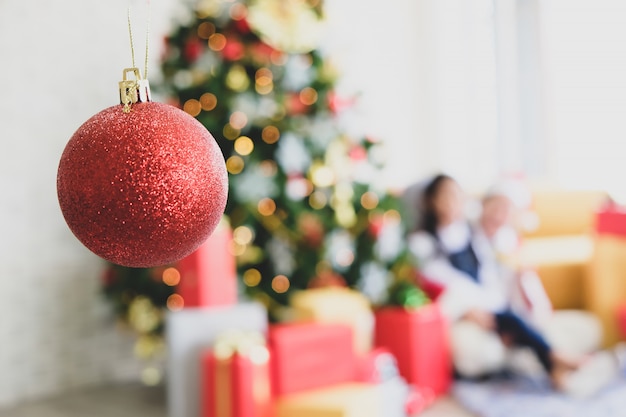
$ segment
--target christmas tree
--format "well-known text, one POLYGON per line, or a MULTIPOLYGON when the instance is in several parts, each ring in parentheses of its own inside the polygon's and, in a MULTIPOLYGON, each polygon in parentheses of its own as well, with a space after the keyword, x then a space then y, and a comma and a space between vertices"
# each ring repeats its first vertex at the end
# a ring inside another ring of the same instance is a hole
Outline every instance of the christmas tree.
MULTIPOLYGON (((322 31, 323 16, 321 2, 313 0, 201 0, 195 5, 192 18, 179 26, 167 37, 162 62, 162 80, 153 90, 198 119, 212 133, 222 150, 229 175, 229 198, 225 213, 233 230, 232 252, 236 256, 239 275, 248 294, 266 304, 271 314, 273 307, 288 304, 290 291, 326 285, 343 285, 361 289, 377 303, 391 281, 410 277, 404 242, 405 229, 399 198, 388 192, 380 181, 382 143, 372 138, 350 137, 338 121, 352 100, 339 97, 335 90, 338 75, 327 58, 316 48, 322 31)), ((170 287, 140 271, 131 271, 126 278, 118 271, 116 286, 108 285, 108 295, 117 300, 120 314, 127 314, 130 299, 119 301, 126 282, 141 273, 144 287, 131 293, 149 298, 156 306, 163 306, 170 287)))

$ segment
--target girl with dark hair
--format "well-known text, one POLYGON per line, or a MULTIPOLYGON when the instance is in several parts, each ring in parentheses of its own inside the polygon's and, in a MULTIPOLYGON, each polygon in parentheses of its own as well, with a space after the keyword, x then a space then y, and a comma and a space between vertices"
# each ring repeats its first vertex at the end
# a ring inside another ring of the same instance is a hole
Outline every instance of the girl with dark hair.
POLYGON ((475 231, 464 215, 465 197, 460 185, 450 176, 441 174, 434 177, 423 189, 417 210, 420 214, 417 231, 409 237, 409 247, 416 257, 422 277, 442 287, 442 293, 438 300, 443 312, 452 324, 451 343, 453 358, 456 370, 461 376, 476 377, 498 371, 504 364, 505 352, 493 343, 483 343, 481 349, 489 350, 482 358, 484 362, 461 360, 465 355, 464 349, 471 349, 463 338, 455 338, 454 326, 458 323, 469 323, 476 328, 504 341, 509 345, 528 347, 534 352, 557 388, 562 386, 565 376, 579 366, 579 361, 567 357, 555 351, 542 335, 510 309, 508 284, 488 257, 480 257, 484 253, 476 244, 475 231))

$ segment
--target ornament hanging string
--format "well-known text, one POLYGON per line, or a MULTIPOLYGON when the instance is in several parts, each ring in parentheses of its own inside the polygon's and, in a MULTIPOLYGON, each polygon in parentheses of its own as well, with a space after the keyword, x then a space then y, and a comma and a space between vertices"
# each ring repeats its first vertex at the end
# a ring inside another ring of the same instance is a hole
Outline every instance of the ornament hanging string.
POLYGON ((134 41, 132 28, 131 9, 131 4, 128 5, 127 14, 128 29, 130 41, 131 56, 132 62, 132 67, 124 69, 123 76, 123 80, 119 82, 120 90, 120 101, 123 106, 123 113, 130 113, 132 103, 150 101, 150 92, 148 78, 149 40, 150 17, 151 7, 150 1, 147 0, 146 39, 144 73, 143 79, 140 70, 136 67, 134 41), (127 72, 132 72, 135 76, 135 80, 127 80, 127 72))
MULTIPOLYGON (((150 0, 147 0, 148 9, 147 13, 146 30, 145 55, 144 66, 144 72, 143 79, 148 80, 148 66, 149 48, 149 44, 151 9, 151 4, 150 0)), ((127 13, 128 29, 129 33, 131 54, 132 66, 134 68, 136 68, 135 54, 134 46, 134 42, 132 29, 131 8, 130 1, 129 3, 127 13)))

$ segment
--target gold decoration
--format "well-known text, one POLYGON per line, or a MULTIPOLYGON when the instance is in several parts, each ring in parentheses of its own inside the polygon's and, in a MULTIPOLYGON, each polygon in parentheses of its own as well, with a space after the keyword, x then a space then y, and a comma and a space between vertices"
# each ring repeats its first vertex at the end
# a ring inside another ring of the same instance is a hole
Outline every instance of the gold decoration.
POLYGON ((149 333, 157 328, 161 320, 160 311, 151 301, 150 299, 144 296, 138 296, 129 304, 128 318, 128 322, 134 329, 140 333, 149 333))
POLYGON ((250 83, 248 76, 243 66, 239 65, 234 65, 227 74, 226 79, 226 85, 232 90, 237 92, 241 92, 245 91, 248 87, 250 83))
POLYGON ((257 0, 248 9, 248 21, 251 27, 266 43, 279 50, 292 53, 306 53, 316 48, 320 42, 324 27, 323 22, 308 3, 302 0, 257 0))

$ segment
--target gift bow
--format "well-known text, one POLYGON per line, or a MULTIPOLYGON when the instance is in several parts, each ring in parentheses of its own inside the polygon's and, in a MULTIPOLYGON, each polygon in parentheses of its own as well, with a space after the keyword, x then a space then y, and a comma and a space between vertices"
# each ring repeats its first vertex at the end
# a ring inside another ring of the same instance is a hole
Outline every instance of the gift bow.
POLYGON ((236 354, 247 357, 253 364, 261 365, 267 363, 269 359, 269 350, 267 349, 266 342, 264 335, 260 332, 235 330, 229 330, 219 335, 216 339, 213 350, 216 358, 223 360, 231 357, 236 354))

